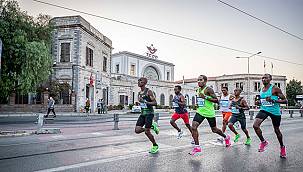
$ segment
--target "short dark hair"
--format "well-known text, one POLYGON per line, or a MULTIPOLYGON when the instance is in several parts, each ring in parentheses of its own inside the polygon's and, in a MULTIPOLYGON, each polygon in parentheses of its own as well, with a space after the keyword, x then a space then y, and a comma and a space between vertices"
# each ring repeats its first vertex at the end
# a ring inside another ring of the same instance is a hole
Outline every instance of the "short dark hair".
POLYGON ((174 86, 180 90, 182 89, 180 85, 178 85, 174 86))
POLYGON ((270 80, 272 80, 272 75, 268 73, 265 73, 267 74, 263 74, 269 76, 270 80))
POLYGON ((204 81, 207 81, 207 77, 204 75, 200 75, 200 77, 202 77, 204 81))
POLYGON ((226 89, 228 92, 228 87, 224 86, 220 88, 222 89, 226 89))

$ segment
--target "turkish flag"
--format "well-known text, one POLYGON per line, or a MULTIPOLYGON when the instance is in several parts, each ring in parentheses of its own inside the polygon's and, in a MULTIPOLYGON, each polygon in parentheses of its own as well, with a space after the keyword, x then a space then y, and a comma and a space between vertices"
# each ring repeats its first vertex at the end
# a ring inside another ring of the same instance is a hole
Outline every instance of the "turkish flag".
POLYGON ((93 81, 94 83, 93 76, 91 73, 90 80, 90 86, 93 86, 93 81))

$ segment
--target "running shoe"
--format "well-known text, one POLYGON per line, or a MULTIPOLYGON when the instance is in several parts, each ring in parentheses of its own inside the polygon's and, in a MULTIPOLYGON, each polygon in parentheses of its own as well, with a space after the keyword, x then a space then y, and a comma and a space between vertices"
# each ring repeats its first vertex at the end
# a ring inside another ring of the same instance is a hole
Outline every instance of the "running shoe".
POLYGON ((239 138, 240 138, 240 134, 236 134, 235 137, 234 141, 235 143, 238 142, 239 138))
POLYGON ((199 146, 195 146, 191 152, 190 151, 190 155, 195 156, 197 156, 201 154, 201 147, 199 146))
POLYGON ((286 158, 286 148, 287 147, 283 146, 279 149, 281 149, 280 152, 280 157, 282 158, 286 158))
POLYGON ((158 144, 157 146, 152 146, 152 147, 149 152, 149 153, 154 154, 158 152, 159 148, 158 144))
POLYGON ((191 145, 195 145, 195 141, 193 139, 191 142, 191 145))
POLYGON ((245 145, 251 145, 251 138, 247 138, 245 142, 245 145))
POLYGON ((179 131, 181 132, 178 132, 177 139, 178 139, 182 138, 183 134, 183 131, 179 131))
POLYGON ((225 140, 224 138, 226 147, 229 147, 231 144, 230 140, 230 136, 228 135, 227 134, 225 140))
POLYGON ((159 129, 157 125, 157 123, 153 122, 152 124, 152 128, 154 132, 158 135, 159 133, 159 129))
POLYGON ((257 151, 261 152, 264 152, 266 147, 268 144, 268 142, 266 141, 262 142, 261 142, 259 146, 259 150, 257 151))

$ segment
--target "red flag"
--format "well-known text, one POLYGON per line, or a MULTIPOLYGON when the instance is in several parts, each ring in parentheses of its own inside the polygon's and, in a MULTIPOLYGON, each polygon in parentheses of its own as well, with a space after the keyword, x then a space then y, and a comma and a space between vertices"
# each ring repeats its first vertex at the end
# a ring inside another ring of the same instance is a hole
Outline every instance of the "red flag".
POLYGON ((91 72, 90 81, 90 86, 93 86, 93 82, 94 82, 92 73, 91 72))

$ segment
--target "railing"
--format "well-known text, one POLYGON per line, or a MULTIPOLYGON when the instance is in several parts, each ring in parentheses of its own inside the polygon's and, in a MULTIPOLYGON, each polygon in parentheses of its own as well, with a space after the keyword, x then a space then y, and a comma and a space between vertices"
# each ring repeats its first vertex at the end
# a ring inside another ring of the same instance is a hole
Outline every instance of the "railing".
MULTIPOLYGON (((122 122, 136 122, 140 114, 131 114, 128 112, 115 112, 117 113, 104 115, 99 119, 97 119, 99 124, 100 123, 109 123, 113 122, 113 130, 119 130, 119 123, 122 122)), ((165 120, 170 121, 172 112, 155 112, 154 119, 155 123, 159 123, 159 120, 165 120)), ((285 114, 288 114, 290 118, 293 118, 295 114, 299 114, 301 118, 302 116, 303 118, 303 109, 283 109, 282 112, 282 116, 285 116, 285 114)), ((247 112, 247 110, 245 115, 249 117, 250 120, 253 120, 259 111, 259 109, 252 109, 247 112)), ((38 118, 38 123, 37 121, 38 127, 39 131, 42 127, 45 121, 42 114, 40 114, 38 118)), ((197 111, 189 111, 189 118, 193 118, 196 112, 197 111)), ((222 117, 220 111, 216 110, 216 117, 222 117)))
MULTIPOLYGON (((126 112, 122 112, 124 113, 115 113, 112 118, 114 123, 114 130, 119 130, 119 122, 128 121, 133 121, 133 122, 137 121, 138 117, 141 114, 133 115, 126 112)), ((171 118, 171 113, 169 112, 155 112, 154 119, 154 120, 157 124, 159 121, 160 120, 170 120, 171 118)), ((295 113, 301 114, 300 115, 300 117, 303 117, 303 109, 284 109, 280 112, 282 112, 282 115, 284 115, 288 113, 290 118, 293 118, 295 113)), ((253 120, 259 111, 259 109, 250 109, 247 114, 245 115, 250 117, 248 118, 251 120, 253 120)), ((189 118, 193 118, 196 112, 197 111, 189 111, 189 118)), ((216 110, 216 117, 222 117, 220 111, 216 110)))

